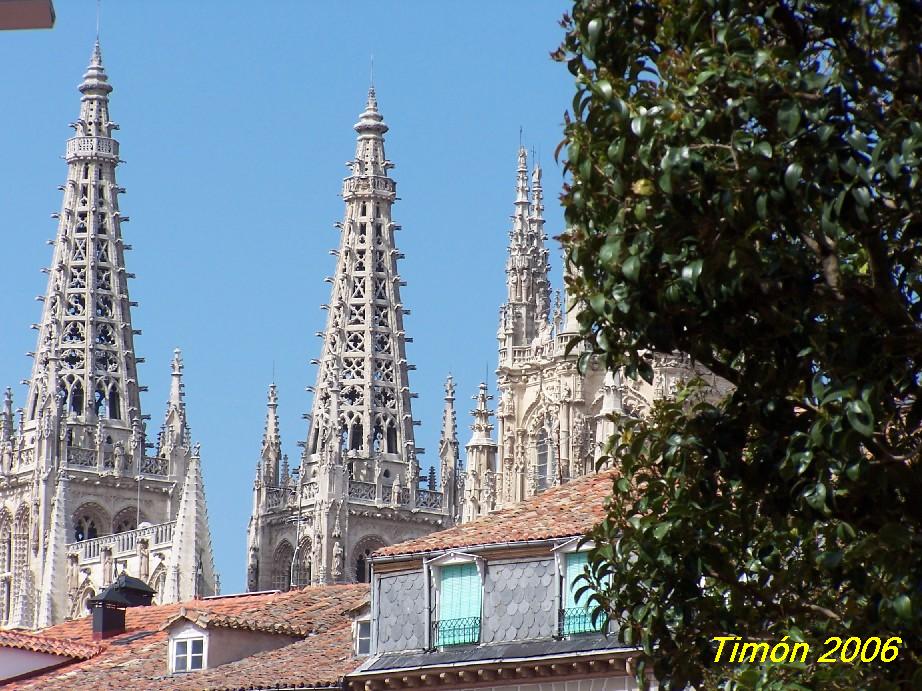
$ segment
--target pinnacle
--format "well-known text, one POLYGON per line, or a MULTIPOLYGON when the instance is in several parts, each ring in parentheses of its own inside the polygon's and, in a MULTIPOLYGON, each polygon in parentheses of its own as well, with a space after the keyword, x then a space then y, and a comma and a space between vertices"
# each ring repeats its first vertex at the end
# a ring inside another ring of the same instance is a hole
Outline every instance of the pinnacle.
POLYGON ((388 126, 383 122, 383 118, 378 109, 375 87, 371 86, 369 89, 365 109, 361 114, 359 118, 359 122, 353 128, 361 134, 371 133, 380 136, 388 131, 388 126))
POLYGON ((103 65, 100 46, 97 38, 92 52, 90 62, 83 77, 83 81, 79 88, 80 91, 84 93, 91 90, 101 91, 107 93, 112 92, 112 87, 108 83, 108 78, 103 65))

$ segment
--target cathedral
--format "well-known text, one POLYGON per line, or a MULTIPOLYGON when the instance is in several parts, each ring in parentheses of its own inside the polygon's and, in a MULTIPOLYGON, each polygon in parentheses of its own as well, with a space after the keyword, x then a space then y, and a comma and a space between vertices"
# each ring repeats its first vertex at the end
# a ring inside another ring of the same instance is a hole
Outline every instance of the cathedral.
POLYGON ((299 585, 367 581, 367 559, 376 549, 471 520, 529 498, 548 488, 594 471, 601 444, 614 432, 618 416, 642 415, 657 397, 669 396, 681 380, 700 375, 719 385, 714 377, 681 355, 656 355, 652 385, 607 372, 591 357, 585 373, 577 368, 582 349, 566 350, 579 331, 574 306, 557 294, 552 304, 549 253, 544 225, 541 168, 535 164, 529 172, 527 152, 520 146, 506 268, 507 299, 500 309, 498 336, 498 410, 490 410, 491 395, 485 382, 480 384, 464 463, 460 457, 453 378, 447 378, 439 455, 441 474, 420 472, 408 372, 415 368, 407 362, 400 279, 392 209, 397 191, 384 150, 385 125, 372 87, 357 125, 356 151, 342 189, 345 209, 329 303, 322 306, 328 313, 318 367, 307 439, 303 442, 300 466, 292 470, 281 451, 275 384, 269 388, 265 429, 253 490, 253 507, 248 530, 248 590, 283 589, 299 585))
MULTIPOLYGON (((462 460, 455 406, 456 382, 447 377, 437 469, 420 470, 409 374, 415 367, 407 361, 402 288, 393 206, 398 197, 384 143, 387 130, 373 86, 356 125, 356 149, 341 190, 345 206, 327 310, 307 431, 298 465, 292 468, 282 450, 276 385, 270 385, 247 536, 247 590, 282 590, 305 585, 368 581, 370 555, 380 548, 479 518, 594 470, 601 443, 615 431, 619 417, 643 415, 655 399, 670 396, 680 381, 696 374, 722 384, 682 355, 656 355, 653 384, 609 373, 592 357, 583 372, 577 367, 583 348, 567 349, 579 332, 574 301, 553 291, 543 209, 542 172, 519 147, 512 218, 505 269, 507 297, 499 312, 496 411, 486 382, 478 386, 471 435, 462 460)), ((109 110, 110 86, 97 41, 81 85, 80 114, 66 148, 67 175, 42 310, 27 398, 17 412, 8 388, 0 412, 0 627, 40 628, 85 614, 87 602, 123 572, 149 583, 159 604, 216 594, 220 584, 214 566, 198 444, 193 444, 185 405, 182 353, 174 351, 166 412, 156 443, 147 443, 146 415, 142 414, 133 329, 125 255, 132 246, 124 241, 116 175, 120 152, 109 110)))
POLYGON ((16 414, 11 390, 7 388, 0 413, 0 627, 37 629, 85 614, 87 602, 123 572, 143 580, 155 590, 157 603, 171 602, 217 593, 218 578, 214 568, 198 445, 192 443, 184 399, 182 357, 177 349, 172 360, 170 394, 157 444, 148 444, 139 393, 145 390, 139 383, 133 329, 125 254, 132 248, 123 238, 122 224, 129 220, 119 209, 116 173, 120 153, 109 111, 110 86, 97 41, 81 84, 80 115, 72 125, 76 134, 66 142, 67 174, 53 249, 40 321, 34 327, 38 333, 27 399, 16 414))
MULTIPOLYGON (((396 265, 401 257, 394 238, 400 226, 393 221, 392 208, 396 198, 396 184, 388 172, 394 165, 385 156, 384 135, 389 129, 379 111, 373 86, 355 128, 357 139, 355 155, 342 188, 345 207, 334 275, 326 325, 318 365, 309 429, 298 468, 291 472, 286 457, 281 455, 275 385, 269 388, 266 424, 253 492, 253 510, 248 529, 248 589, 286 589, 293 586, 368 580, 367 560, 373 551, 390 544, 451 526, 456 512, 442 486, 436 487, 434 472, 422 478, 415 439, 409 373, 415 367, 407 362, 403 317, 406 312, 400 297, 401 279, 396 265)), ((442 484, 453 482, 458 473, 454 467, 443 471, 442 484)))

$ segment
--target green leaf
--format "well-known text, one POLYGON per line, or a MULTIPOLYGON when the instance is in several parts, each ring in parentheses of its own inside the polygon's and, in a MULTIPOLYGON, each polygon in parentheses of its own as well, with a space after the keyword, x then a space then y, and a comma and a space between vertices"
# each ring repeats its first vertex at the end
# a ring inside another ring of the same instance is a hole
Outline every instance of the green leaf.
POLYGON ((802 166, 798 163, 794 162, 789 165, 786 170, 784 176, 784 183, 786 188, 790 191, 794 191, 801 180, 802 172, 802 166))
POLYGON ((637 116, 631 119, 631 129, 634 134, 638 137, 642 136, 645 126, 645 118, 642 116, 637 116))
POLYGON ((808 505, 815 510, 822 511, 826 508, 827 489, 823 483, 817 483, 806 492, 803 495, 808 505))
POLYGON ((795 101, 786 101, 779 107, 777 116, 778 122, 782 129, 788 136, 792 136, 797 130, 801 117, 800 107, 795 101))
POLYGON ((607 80, 598 81, 596 85, 599 92, 603 96, 605 100, 611 100, 613 93, 613 89, 611 84, 607 80))
POLYGON ((903 594, 891 600, 891 605, 896 615, 905 621, 912 621, 912 604, 910 599, 907 595, 903 594))
POLYGON ((872 437, 874 430, 874 420, 873 411, 866 401, 858 399, 849 402, 846 407, 846 415, 848 422, 854 430, 863 436, 868 437, 872 437))
POLYGON ((628 281, 636 282, 639 276, 641 265, 639 257, 635 255, 632 255, 626 259, 621 268, 624 276, 628 281))
POLYGON ((770 143, 766 141, 761 141, 753 147, 754 151, 758 154, 768 159, 772 159, 772 147, 770 143))
POLYGON ((767 217, 767 204, 768 198, 766 194, 762 193, 757 196, 756 201, 756 208, 758 217, 764 221, 767 217))
POLYGON ((703 259, 696 259, 684 266, 681 273, 682 279, 694 285, 696 284, 703 268, 703 259))
POLYGON ((671 522, 663 522, 657 524, 653 531, 653 535, 656 540, 660 541, 664 537, 671 527, 671 522))

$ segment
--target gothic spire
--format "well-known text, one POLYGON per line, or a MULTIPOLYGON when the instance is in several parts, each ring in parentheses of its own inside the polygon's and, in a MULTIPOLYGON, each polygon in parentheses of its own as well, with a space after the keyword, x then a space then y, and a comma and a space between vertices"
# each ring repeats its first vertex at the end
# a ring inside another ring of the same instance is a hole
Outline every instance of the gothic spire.
POLYGON ((490 420, 494 413, 494 411, 489 410, 488 403, 493 397, 488 392, 488 388, 486 382, 481 382, 478 393, 475 397, 476 403, 476 408, 470 412, 473 418, 471 427, 473 434, 468 446, 475 444, 482 444, 485 442, 492 446, 496 446, 496 442, 491 437, 494 427, 490 420))
POLYGON ((11 442, 13 438, 13 405, 12 388, 6 387, 4 394, 3 407, 0 411, 0 443, 7 442, 11 442))
POLYGON ((350 161, 351 175, 344 180, 342 193, 345 209, 330 302, 325 307, 329 311, 314 394, 309 435, 305 458, 308 463, 336 455, 344 445, 346 455, 358 461, 378 458, 402 465, 394 467, 405 484, 416 455, 408 375, 403 317, 406 312, 401 301, 395 235, 398 226, 392 222, 391 208, 396 198, 396 184, 387 174, 392 165, 385 157, 383 135, 389 130, 378 110, 376 94, 372 86, 364 111, 354 128, 358 134, 354 161, 350 161))
POLYGON ((57 233, 42 316, 26 408, 26 429, 34 428, 41 417, 64 415, 76 445, 91 445, 83 439, 100 424, 102 433, 116 441, 125 441, 133 428, 140 426, 141 414, 133 338, 136 333, 132 328, 128 280, 133 275, 126 272, 121 223, 129 220, 119 212, 118 194, 123 191, 116 183, 115 171, 119 161, 119 143, 111 137, 117 126, 109 118, 109 95, 112 89, 105 71, 98 41, 79 89, 81 93, 80 117, 72 125, 76 132, 66 145, 67 179, 57 233))
POLYGON ((445 401, 441 436, 439 450, 439 455, 441 463, 441 489, 445 505, 450 508, 450 512, 453 517, 459 517, 461 497, 458 492, 458 482, 461 470, 457 432, 457 424, 455 408, 455 384, 453 378, 449 373, 445 383, 445 401))
POLYGON ((448 448, 453 447, 456 455, 458 446, 456 414, 454 405, 455 397, 455 384, 452 375, 449 374, 444 385, 445 391, 441 439, 440 440, 440 456, 448 448))
POLYGON ((274 383, 269 386, 268 394, 266 419, 262 443, 260 464, 264 481, 267 485, 274 486, 279 485, 279 466, 281 459, 281 443, 279 425, 277 413, 278 401, 276 387, 274 383))
POLYGON ((541 169, 536 165, 532 177, 532 190, 529 189, 528 162, 526 148, 519 146, 516 180, 516 194, 512 218, 506 266, 507 282, 507 301, 501 311, 500 337, 502 358, 504 348, 511 357, 510 345, 519 347, 529 345, 549 318, 550 302, 550 289, 548 253, 544 243, 543 195, 541 184, 541 169))
POLYGON ((175 348, 171 364, 171 372, 170 393, 160 439, 160 451, 162 455, 169 455, 168 448, 191 447, 190 431, 188 425, 184 396, 184 385, 182 380, 184 366, 180 349, 175 348))

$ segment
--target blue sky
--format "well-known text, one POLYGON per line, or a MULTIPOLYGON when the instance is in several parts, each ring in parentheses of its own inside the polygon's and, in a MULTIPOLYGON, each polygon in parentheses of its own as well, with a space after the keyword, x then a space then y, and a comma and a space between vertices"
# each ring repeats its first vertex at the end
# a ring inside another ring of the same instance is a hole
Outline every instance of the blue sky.
MULTIPOLYGON (((201 445, 216 559, 225 593, 244 589, 246 526, 265 413, 266 390, 274 372, 279 391, 284 450, 295 464, 306 428, 314 366, 329 288, 322 278, 332 273, 338 237, 333 225, 344 213, 338 192, 354 147, 353 125, 364 104, 373 54, 379 106, 390 128, 386 145, 401 199, 394 210, 405 287, 409 359, 418 366, 411 379, 424 470, 436 461, 444 378, 450 370, 458 381, 459 435, 463 445, 469 439, 471 397, 487 371, 492 391, 495 382, 497 310, 505 296, 504 263, 520 127, 527 147, 536 149, 543 164, 549 235, 560 233, 563 215, 555 202, 563 174, 553 158, 573 89, 567 70, 547 57, 563 36, 557 23, 568 3, 552 0, 348 2, 210 0, 102 1, 102 55, 113 86, 111 113, 121 126, 120 207, 132 220, 122 230, 134 250, 128 255, 134 313, 141 381, 150 391, 141 396, 150 439, 155 438, 165 407, 172 349, 183 348, 187 402, 193 436, 201 445)), ((0 191, 0 386, 13 385, 17 403, 22 404, 36 332, 28 327, 38 320, 50 249, 66 167, 61 157, 79 108, 77 86, 89 58, 95 33, 95 1, 57 0, 54 30, 0 32, 0 59, 4 67, 0 141, 4 153, 0 191)), ((551 241, 556 285, 560 285, 558 243, 551 241)))

